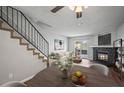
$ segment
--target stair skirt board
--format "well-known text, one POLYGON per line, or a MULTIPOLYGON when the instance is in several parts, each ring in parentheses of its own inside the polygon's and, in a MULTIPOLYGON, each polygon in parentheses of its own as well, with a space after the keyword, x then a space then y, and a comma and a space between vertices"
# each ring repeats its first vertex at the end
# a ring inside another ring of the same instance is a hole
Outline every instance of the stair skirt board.
POLYGON ((35 48, 35 47, 28 43, 28 41, 26 40, 19 34, 14 30, 7 24, 4 22, 0 22, 1 28, 0 26, 0 30, 5 31, 11 32, 10 33, 10 37, 13 39, 18 39, 19 41, 20 46, 21 45, 25 45, 26 46, 28 51, 32 51, 34 53, 32 54, 38 56, 39 61, 40 60, 43 60, 43 62, 47 62, 46 61, 47 58, 41 53, 40 52, 40 51, 35 48), (1 25, 1 23, 2 23, 2 24, 1 25))
POLYGON ((36 74, 33 75, 22 80, 19 82, 23 83, 32 79, 36 74))

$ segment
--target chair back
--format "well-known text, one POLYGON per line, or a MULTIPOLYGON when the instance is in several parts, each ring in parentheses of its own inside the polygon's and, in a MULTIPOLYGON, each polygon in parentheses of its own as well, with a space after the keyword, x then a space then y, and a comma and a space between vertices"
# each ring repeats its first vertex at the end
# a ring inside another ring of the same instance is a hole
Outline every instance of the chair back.
POLYGON ((2 85, 0 86, 2 87, 27 87, 27 85, 18 81, 11 81, 6 83, 2 85))
POLYGON ((93 64, 89 67, 97 71, 106 76, 108 76, 109 72, 109 68, 107 66, 100 64, 95 64, 97 63, 93 64))

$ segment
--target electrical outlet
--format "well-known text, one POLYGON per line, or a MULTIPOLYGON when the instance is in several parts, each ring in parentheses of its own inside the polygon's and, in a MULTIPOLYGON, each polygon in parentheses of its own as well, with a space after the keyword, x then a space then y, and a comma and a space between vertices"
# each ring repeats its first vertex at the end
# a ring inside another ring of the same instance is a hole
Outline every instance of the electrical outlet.
POLYGON ((13 79, 13 73, 9 73, 9 79, 13 79))

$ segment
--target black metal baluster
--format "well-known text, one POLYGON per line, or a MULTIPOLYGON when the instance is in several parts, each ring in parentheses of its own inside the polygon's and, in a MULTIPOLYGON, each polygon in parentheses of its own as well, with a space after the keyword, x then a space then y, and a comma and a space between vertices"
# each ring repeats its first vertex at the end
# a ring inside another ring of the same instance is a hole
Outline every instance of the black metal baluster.
POLYGON ((13 7, 12 9, 12 27, 14 27, 14 22, 13 24, 14 20, 13 11, 13 7))
POLYGON ((40 34, 39 36, 39 48, 41 51, 40 46, 40 40, 41 42, 40 38, 40 34))
POLYGON ((17 30, 19 33, 18 26, 18 10, 17 13, 17 30))
POLYGON ((47 42, 47 67, 49 67, 49 44, 47 42))
POLYGON ((22 31, 22 13, 21 16, 21 33, 23 36, 22 31))
POLYGON ((42 52, 42 37, 40 35, 40 48, 42 52))
POLYGON ((47 43, 47 58, 49 55, 49 43, 47 43))
POLYGON ((44 39, 42 37, 42 51, 44 54, 44 39))
POLYGON ((43 46, 44 48, 43 44, 44 40, 43 42, 43 37, 42 39, 42 53, 44 50, 43 46))
POLYGON ((26 30, 26 18, 24 16, 25 22, 25 36, 27 39, 26 30))
POLYGON ((37 33, 35 29, 34 31, 35 35, 34 39, 35 37, 35 45, 37 48, 37 33))
POLYGON ((46 55, 46 42, 44 42, 44 52, 46 55))
POLYGON ((36 48, 35 41, 35 29, 33 27, 33 43, 35 46, 36 48))
POLYGON ((37 34, 37 48, 38 46, 38 32, 37 34))
POLYGON ((8 6, 7 8, 7 23, 8 21, 8 6))
POLYGON ((33 29, 31 25, 31 41, 33 44, 33 29))
POLYGON ((47 53, 46 48, 47 50, 46 42, 45 43, 45 52, 46 56, 47 54, 46 51, 47 53))
POLYGON ((38 38, 39 34, 37 32, 37 46, 39 50, 39 44, 38 46, 39 42, 38 44, 38 38))
POLYGON ((36 30, 34 28, 34 44, 36 47, 36 30))
POLYGON ((4 18, 4 14, 2 13, 3 11, 3 7, 1 6, 1 15, 2 19, 6 21, 6 19, 8 23, 12 28, 13 26, 13 29, 19 33, 23 37, 28 41, 37 49, 41 52, 47 57, 48 57, 49 53, 49 44, 46 40, 38 31, 32 24, 25 16, 21 11, 18 11, 18 10, 8 6, 5 8, 8 10, 4 10, 7 12, 7 18, 8 19, 4 18), (10 17, 11 17, 10 19, 12 19, 12 24, 9 23, 9 9, 10 7, 12 14, 10 17), (21 26, 21 34, 19 29, 20 28, 20 24, 21 26), (24 29, 25 31, 25 32, 23 31, 24 29), (16 19, 17 16, 17 21, 16 19), (16 12, 18 13, 15 13, 16 12))
POLYGON ((42 37, 42 51, 44 51, 44 45, 43 47, 44 39, 42 37))
POLYGON ((28 38, 30 42, 30 25, 28 21, 28 38))
POLYGON ((33 44, 33 29, 31 25, 31 41, 33 44))
POLYGON ((2 16, 2 5, 1 7, 1 18, 2 16))
POLYGON ((38 46, 40 50, 40 35, 38 35, 38 46))
MULTIPOLYGON (((32 41, 34 46, 34 30, 33 27, 32 27, 32 41)), ((31 25, 32 26, 32 25, 31 25)))
POLYGON ((45 42, 44 44, 45 40, 43 38, 43 52, 45 55, 45 42))
POLYGON ((37 34, 36 30, 34 30, 35 36, 35 45, 37 48, 37 34))
POLYGON ((41 51, 40 46, 40 40, 41 42, 40 38, 40 34, 39 36, 39 48, 41 51))

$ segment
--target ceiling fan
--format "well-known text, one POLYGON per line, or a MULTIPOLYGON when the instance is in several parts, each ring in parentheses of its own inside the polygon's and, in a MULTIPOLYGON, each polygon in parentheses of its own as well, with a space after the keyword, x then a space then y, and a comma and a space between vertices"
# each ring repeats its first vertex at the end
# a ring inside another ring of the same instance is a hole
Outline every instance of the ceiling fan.
MULTIPOLYGON (((79 18, 83 17, 82 16, 82 11, 88 7, 86 6, 73 6, 69 7, 69 8, 76 13, 76 17, 79 18)), ((65 7, 63 6, 57 6, 50 11, 53 13, 55 13, 59 11, 61 9, 65 7)))

